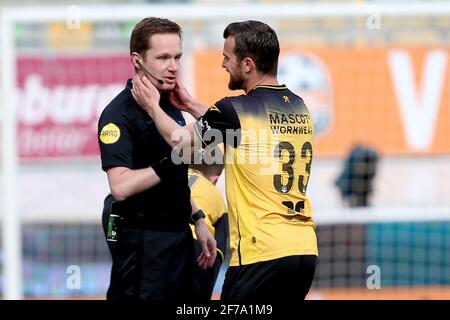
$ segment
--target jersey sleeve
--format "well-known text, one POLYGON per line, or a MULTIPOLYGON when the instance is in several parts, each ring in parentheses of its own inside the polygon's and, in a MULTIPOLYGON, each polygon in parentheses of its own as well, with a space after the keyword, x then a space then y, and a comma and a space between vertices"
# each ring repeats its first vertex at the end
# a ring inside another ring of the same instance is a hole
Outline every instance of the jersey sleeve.
POLYGON ((240 143, 240 121, 238 115, 229 98, 225 98, 212 105, 208 110, 196 123, 195 128, 197 136, 201 139, 205 147, 213 142, 219 143, 224 142, 235 147, 240 143), (220 137, 221 141, 217 141, 218 137, 220 137))
POLYGON ((102 168, 105 171, 110 168, 115 167, 126 167, 131 169, 133 168, 132 155, 133 149, 131 129, 132 125, 130 119, 123 114, 116 114, 104 113, 99 121, 98 130, 98 141, 100 149, 102 168))

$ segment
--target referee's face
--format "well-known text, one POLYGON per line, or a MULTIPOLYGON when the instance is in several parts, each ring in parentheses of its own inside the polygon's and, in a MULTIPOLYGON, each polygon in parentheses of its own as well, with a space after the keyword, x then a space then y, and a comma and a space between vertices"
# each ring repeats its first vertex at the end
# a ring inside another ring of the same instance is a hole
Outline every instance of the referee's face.
POLYGON ((149 80, 161 91, 169 91, 174 89, 179 71, 182 52, 182 43, 178 34, 172 33, 164 33, 162 34, 155 34, 150 37, 149 48, 145 54, 144 61, 144 65, 153 76, 164 81, 162 85, 155 79, 149 76, 149 80))
POLYGON ((228 86, 230 90, 236 90, 244 88, 245 79, 241 68, 241 64, 238 58, 234 52, 235 45, 235 41, 234 37, 229 37, 225 39, 223 53, 223 58, 222 67, 226 69, 229 74, 229 81, 228 86))

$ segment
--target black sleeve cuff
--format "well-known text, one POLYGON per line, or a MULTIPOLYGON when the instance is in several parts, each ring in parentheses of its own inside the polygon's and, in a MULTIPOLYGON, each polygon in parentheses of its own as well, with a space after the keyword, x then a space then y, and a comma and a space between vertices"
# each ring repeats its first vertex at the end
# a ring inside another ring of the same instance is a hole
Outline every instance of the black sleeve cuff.
POLYGON ((163 181, 169 176, 171 172, 172 166, 171 160, 167 157, 163 158, 163 159, 156 163, 151 165, 151 166, 160 179, 163 181))

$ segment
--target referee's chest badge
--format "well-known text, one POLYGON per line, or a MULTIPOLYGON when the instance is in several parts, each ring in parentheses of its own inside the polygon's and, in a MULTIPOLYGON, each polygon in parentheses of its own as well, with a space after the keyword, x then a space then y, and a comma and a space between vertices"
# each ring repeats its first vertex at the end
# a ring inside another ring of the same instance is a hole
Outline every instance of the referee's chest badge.
POLYGON ((100 141, 105 144, 111 144, 115 143, 119 140, 120 136, 121 135, 120 130, 116 125, 112 123, 109 123, 103 127, 100 133, 100 141))

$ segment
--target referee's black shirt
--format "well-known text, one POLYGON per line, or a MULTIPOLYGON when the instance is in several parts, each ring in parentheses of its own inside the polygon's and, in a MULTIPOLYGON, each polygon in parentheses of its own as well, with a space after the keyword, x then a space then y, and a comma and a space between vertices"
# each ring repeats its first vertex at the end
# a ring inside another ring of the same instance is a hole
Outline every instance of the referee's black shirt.
MULTIPOLYGON (((146 168, 160 161, 166 157, 171 164, 170 174, 157 185, 147 190, 118 203, 121 213, 126 220, 133 221, 138 216, 143 217, 145 226, 157 230, 169 230, 176 231, 186 229, 191 214, 190 191, 188 185, 187 164, 176 165, 171 162, 171 148, 159 133, 153 121, 145 111, 135 101, 131 94, 132 82, 128 80, 126 88, 111 101, 101 114, 98 125, 98 135, 103 171, 113 167, 126 167, 132 169, 139 169, 146 168)), ((170 104, 166 96, 162 95, 160 104, 162 109, 180 125, 185 125, 185 121, 180 111, 170 104)))

